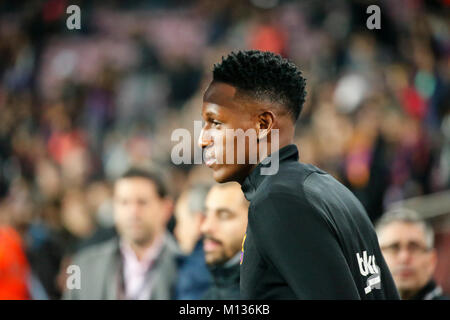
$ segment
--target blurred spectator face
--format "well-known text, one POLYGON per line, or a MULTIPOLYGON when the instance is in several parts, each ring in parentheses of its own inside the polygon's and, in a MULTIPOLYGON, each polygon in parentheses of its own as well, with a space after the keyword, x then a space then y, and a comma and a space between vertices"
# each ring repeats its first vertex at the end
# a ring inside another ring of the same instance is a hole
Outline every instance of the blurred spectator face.
POLYGON ((34 209, 30 191, 30 187, 26 181, 22 179, 17 179, 12 183, 9 196, 8 196, 6 205, 8 216, 7 220, 21 233, 25 232, 28 227, 33 221, 33 217, 34 209))
POLYGON ((74 189, 67 192, 64 197, 62 205, 62 213, 61 218, 63 226, 71 233, 79 238, 83 238, 87 237, 91 235, 95 228, 95 223, 93 218, 87 207, 86 200, 84 193, 80 190, 74 189))
POLYGON ((66 184, 77 186, 83 186, 85 182, 88 175, 89 169, 89 156, 86 149, 81 148, 77 148, 69 152, 63 159, 61 166, 63 177, 66 184))
POLYGON ((176 224, 174 230, 174 234, 177 240, 182 251, 186 253, 190 253, 194 248, 196 244, 200 237, 200 226, 202 222, 204 217, 202 212, 190 212, 189 207, 188 199, 188 195, 185 191, 180 197, 176 204, 175 211, 176 224))
POLYGON ((382 228, 379 232, 379 242, 385 259, 392 274, 398 290, 403 298, 413 295, 423 287, 431 278, 436 266, 437 258, 435 250, 429 247, 426 240, 426 234, 422 225, 418 223, 395 221, 382 228))
POLYGON ((205 259, 208 265, 212 265, 223 264, 235 255, 241 250, 242 240, 247 226, 248 212, 248 203, 244 197, 239 184, 235 183, 230 183, 223 185, 215 185, 209 192, 206 201, 206 216, 204 222, 202 223, 201 230, 204 236, 204 245, 205 259))
POLYGON ((44 197, 48 199, 52 199, 56 198, 61 190, 61 178, 58 171, 57 167, 50 162, 48 159, 43 159, 37 163, 37 172, 36 181, 39 188, 44 197))
POLYGON ((89 208, 91 212, 95 213, 95 217, 98 223, 104 227, 110 227, 114 224, 112 210, 112 202, 111 191, 109 187, 106 183, 102 181, 92 183, 87 186, 86 193, 86 198, 89 208))
POLYGON ((151 180, 141 177, 130 177, 119 179, 116 183, 114 193, 114 205, 115 223, 118 231, 123 240, 133 245, 142 246, 150 244, 155 237, 163 233, 170 217, 170 204, 168 200, 160 197, 158 193, 155 185, 151 180))

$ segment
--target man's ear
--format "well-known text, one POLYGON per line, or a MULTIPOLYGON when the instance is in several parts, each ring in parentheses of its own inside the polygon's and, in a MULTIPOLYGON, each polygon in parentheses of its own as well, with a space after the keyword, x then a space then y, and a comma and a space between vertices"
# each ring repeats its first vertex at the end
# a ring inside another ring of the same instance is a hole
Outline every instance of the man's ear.
POLYGON ((165 219, 166 223, 168 223, 172 216, 174 211, 174 204, 173 200, 169 197, 167 197, 163 199, 163 206, 165 214, 165 219))
POLYGON ((430 264, 429 262, 430 267, 430 269, 431 267, 433 274, 435 270, 437 265, 438 259, 437 253, 436 249, 432 249, 430 253, 431 255, 430 260, 430 264))
POLYGON ((198 228, 199 231, 200 229, 200 227, 205 218, 205 216, 203 212, 199 211, 194 213, 194 218, 195 224, 198 228))
POLYGON ((273 127, 275 119, 275 116, 273 112, 269 111, 265 111, 259 115, 258 118, 258 140, 261 140, 267 137, 273 127))

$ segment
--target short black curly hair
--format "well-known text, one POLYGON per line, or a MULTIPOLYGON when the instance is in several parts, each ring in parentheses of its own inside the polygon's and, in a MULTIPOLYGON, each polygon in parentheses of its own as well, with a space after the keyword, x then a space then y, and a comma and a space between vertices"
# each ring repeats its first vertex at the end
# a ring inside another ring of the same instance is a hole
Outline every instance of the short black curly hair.
POLYGON ((270 99, 270 101, 277 102, 285 106, 291 115, 294 122, 298 119, 306 96, 306 81, 301 72, 296 65, 277 54, 271 52, 254 50, 232 52, 226 57, 222 57, 222 61, 214 65, 213 74, 213 81, 223 82, 233 86, 256 99, 270 99))

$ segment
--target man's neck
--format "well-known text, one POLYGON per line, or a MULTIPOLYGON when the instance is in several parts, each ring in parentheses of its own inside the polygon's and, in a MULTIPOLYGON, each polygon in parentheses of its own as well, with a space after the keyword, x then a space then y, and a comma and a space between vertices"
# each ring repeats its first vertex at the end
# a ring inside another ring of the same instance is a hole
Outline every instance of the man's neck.
POLYGON ((257 162, 256 164, 252 165, 245 175, 235 181, 242 185, 246 178, 268 155, 269 156, 273 153, 277 152, 281 149, 286 146, 294 143, 293 137, 285 137, 282 139, 281 137, 279 142, 278 147, 276 150, 272 150, 272 145, 269 141, 263 145, 259 145, 258 148, 264 147, 264 150, 260 152, 260 149, 258 149, 257 162), (259 154, 263 154, 267 156, 264 157, 260 158, 259 154))
POLYGON ((418 290, 399 290, 399 294, 402 300, 409 300, 413 297, 418 293, 418 290))
POLYGON ((150 243, 142 245, 140 244, 130 244, 129 243, 130 247, 136 256, 139 261, 143 261, 142 260, 146 252, 151 249, 152 243, 151 241, 150 243))
POLYGON ((272 138, 267 140, 267 141, 258 145, 258 163, 259 163, 265 159, 259 157, 260 154, 266 155, 269 156, 269 155, 278 151, 284 147, 286 146, 294 143, 294 140, 293 135, 283 135, 278 138, 278 143, 272 143, 271 140, 272 138))
POLYGON ((234 266, 240 262, 240 257, 241 253, 240 251, 236 253, 236 254, 223 264, 223 266, 227 268, 228 267, 234 266))
POLYGON ((140 243, 132 242, 125 242, 125 243, 133 252, 138 260, 138 261, 142 261, 146 254, 156 245, 158 245, 162 237, 162 235, 155 235, 154 237, 145 242, 140 243))

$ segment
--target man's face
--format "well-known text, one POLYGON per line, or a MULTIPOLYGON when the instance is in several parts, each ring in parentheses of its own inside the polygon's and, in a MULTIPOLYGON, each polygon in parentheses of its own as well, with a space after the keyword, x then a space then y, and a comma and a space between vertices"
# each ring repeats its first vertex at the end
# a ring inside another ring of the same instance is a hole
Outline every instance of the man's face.
POLYGON ((223 264, 239 252, 240 252, 243 238, 247 225, 248 209, 248 205, 238 184, 233 183, 225 186, 216 186, 212 188, 208 194, 206 201, 206 217, 202 224, 201 229, 204 236, 204 244, 205 259, 208 265, 212 265, 223 264))
POLYGON ((397 287, 400 293, 405 292, 414 293, 421 289, 431 278, 436 265, 436 255, 435 251, 427 247, 425 231, 421 225, 416 223, 398 222, 393 222, 382 229, 379 234, 379 242, 385 259, 392 274, 397 287))
POLYGON ((186 193, 183 193, 177 202, 175 209, 175 214, 176 222, 174 230, 174 234, 182 251, 186 253, 190 253, 194 248, 200 237, 200 225, 203 220, 204 216, 201 212, 190 212, 189 208, 188 197, 186 193))
POLYGON ((232 130, 226 129, 241 129, 245 132, 249 129, 255 130, 255 135, 257 126, 256 115, 257 110, 248 105, 251 102, 246 102, 242 99, 236 99, 236 88, 230 85, 218 82, 212 82, 206 92, 203 99, 202 116, 205 123, 199 138, 199 146, 203 149, 206 165, 212 168, 214 179, 220 183, 231 181, 243 181, 250 171, 253 165, 248 162, 249 144, 251 142, 246 141, 245 148, 238 148, 237 138, 232 130), (238 164, 238 155, 241 155, 245 160, 245 164, 238 164), (227 155, 235 154, 231 159, 231 163, 227 163, 227 155))
POLYGON ((150 244, 154 237, 158 235, 164 231, 169 217, 170 208, 166 199, 161 199, 158 194, 155 184, 146 178, 134 177, 120 179, 116 183, 114 193, 114 216, 117 229, 121 237, 127 242, 140 246, 150 244))

